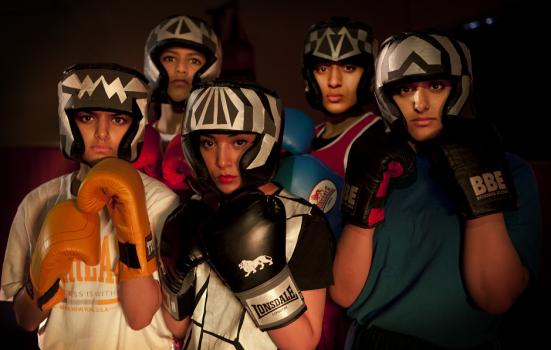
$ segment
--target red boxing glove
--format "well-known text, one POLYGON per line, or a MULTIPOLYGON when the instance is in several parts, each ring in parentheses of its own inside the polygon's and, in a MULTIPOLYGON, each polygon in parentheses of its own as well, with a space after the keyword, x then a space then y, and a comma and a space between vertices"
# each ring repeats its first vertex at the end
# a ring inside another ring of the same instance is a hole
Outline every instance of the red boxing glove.
POLYGON ((192 174, 191 168, 188 165, 183 152, 181 142, 181 135, 176 135, 168 145, 162 162, 162 174, 165 184, 170 188, 174 190, 184 190, 188 188, 188 186, 185 180, 187 176, 192 174))
POLYGON ((161 147, 161 140, 159 132, 148 123, 145 128, 144 140, 140 154, 137 160, 132 163, 135 168, 156 179, 161 179, 161 164, 162 160, 161 147))

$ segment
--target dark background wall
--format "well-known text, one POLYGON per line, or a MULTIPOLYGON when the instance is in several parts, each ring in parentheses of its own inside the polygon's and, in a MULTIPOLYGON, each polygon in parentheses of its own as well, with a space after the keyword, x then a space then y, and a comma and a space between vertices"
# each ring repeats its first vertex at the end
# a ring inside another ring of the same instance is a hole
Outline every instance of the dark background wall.
MULTIPOLYGON (((540 49, 544 23, 536 19, 541 10, 535 7, 536 1, 508 0, 474 0, 452 1, 430 0, 302 0, 257 1, 239 0, 237 6, 240 37, 247 40, 254 55, 254 72, 258 82, 277 91, 287 106, 302 109, 320 122, 322 114, 309 108, 304 98, 301 74, 301 56, 304 34, 311 24, 334 15, 347 16, 370 23, 379 42, 398 31, 436 29, 452 33, 466 41, 471 48, 474 62, 476 107, 480 116, 494 122, 502 134, 507 148, 532 161, 537 171, 544 209, 548 211, 551 206, 550 192, 551 154, 545 144, 547 139, 545 101, 536 99, 536 93, 542 84, 545 61, 540 49)), ((63 69, 74 63, 111 61, 142 70, 145 40, 150 30, 164 17, 175 14, 194 15, 213 23, 213 11, 232 3, 225 0, 178 1, 174 0, 154 1, 149 0, 111 1, 34 0, 30 1, 4 2, 0 8, 0 119, 0 151, 5 155, 1 181, 7 188, 0 196, 0 250, 2 258, 9 228, 17 205, 25 193, 47 179, 72 167, 58 153, 57 83, 63 69)), ((521 344, 528 329, 536 328, 531 320, 536 309, 542 312, 550 305, 542 297, 549 289, 551 273, 548 264, 542 262, 542 279, 537 282, 542 288, 528 294, 511 313, 507 329, 516 335, 514 344, 521 344)), ((0 342, 6 338, 20 342, 19 348, 36 347, 35 334, 24 332, 15 326, 9 303, 0 303, 0 342)), ((550 221, 544 211, 544 240, 542 247, 544 257, 550 256, 550 221)), ((227 34, 229 26, 227 16, 220 26, 227 34)))

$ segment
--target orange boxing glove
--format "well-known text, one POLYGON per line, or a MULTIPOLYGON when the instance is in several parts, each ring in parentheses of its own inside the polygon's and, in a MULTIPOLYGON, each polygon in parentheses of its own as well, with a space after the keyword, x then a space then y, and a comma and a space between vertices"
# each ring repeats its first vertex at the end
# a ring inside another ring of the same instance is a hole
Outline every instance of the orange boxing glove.
POLYGON ((32 256, 29 275, 31 283, 26 285, 27 291, 32 298, 38 297, 37 303, 41 310, 49 310, 64 298, 63 288, 59 286, 59 280, 69 272, 74 259, 79 259, 92 266, 99 264, 100 244, 100 229, 99 216, 95 213, 84 213, 78 209, 74 200, 66 200, 51 208, 45 219, 37 239, 35 249, 32 256))
POLYGON ((169 143, 165 152, 162 163, 162 174, 165 184, 170 188, 176 191, 180 190, 184 190, 188 188, 188 186, 185 180, 188 175, 191 175, 192 172, 186 160, 182 149, 181 140, 181 135, 176 135, 169 143))
POLYGON ((119 279, 123 280, 133 278, 149 276, 156 270, 156 262, 154 258, 154 244, 149 222, 145 199, 144 185, 138 172, 131 164, 123 160, 115 158, 105 158, 91 168, 80 187, 77 199, 78 207, 82 210, 89 213, 98 213, 106 204, 110 213, 116 232, 119 248, 119 279))
POLYGON ((135 168, 142 171, 148 175, 157 179, 161 179, 161 163, 162 159, 161 148, 161 138, 159 132, 149 124, 145 125, 144 141, 138 159, 132 163, 135 168))

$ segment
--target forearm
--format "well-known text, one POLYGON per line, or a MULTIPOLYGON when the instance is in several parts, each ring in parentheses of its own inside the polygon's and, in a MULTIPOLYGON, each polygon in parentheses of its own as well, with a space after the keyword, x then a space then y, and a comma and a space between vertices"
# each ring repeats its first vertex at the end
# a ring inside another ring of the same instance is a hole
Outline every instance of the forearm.
POLYGON ((471 297, 480 308, 487 312, 497 314, 507 311, 516 299, 523 291, 528 283, 529 275, 528 270, 524 267, 508 234, 502 213, 497 213, 466 221, 463 262, 465 283, 471 297))
POLYGON ((28 331, 33 331, 38 328, 40 324, 48 315, 50 311, 42 311, 38 306, 36 300, 31 299, 31 298, 23 288, 15 295, 14 300, 14 311, 16 320, 19 326, 23 328, 28 331))
POLYGON ((290 349, 315 349, 320 339, 326 293, 326 289, 320 289, 316 290, 303 292, 304 299, 308 309, 298 318, 288 325, 284 327, 269 331, 268 334, 279 349, 285 350, 290 349))
POLYGON ((150 276, 146 277, 136 278, 118 281, 118 294, 120 304, 128 324, 132 329, 137 330, 141 329, 149 325, 154 315, 161 305, 161 293, 159 283, 150 276))
POLYGON ((338 304, 344 307, 349 307, 359 295, 367 279, 371 266, 373 250, 373 240, 374 228, 366 229, 353 225, 346 225, 343 230, 341 237, 338 244, 335 259, 333 266, 334 284, 328 289, 333 300, 338 304))

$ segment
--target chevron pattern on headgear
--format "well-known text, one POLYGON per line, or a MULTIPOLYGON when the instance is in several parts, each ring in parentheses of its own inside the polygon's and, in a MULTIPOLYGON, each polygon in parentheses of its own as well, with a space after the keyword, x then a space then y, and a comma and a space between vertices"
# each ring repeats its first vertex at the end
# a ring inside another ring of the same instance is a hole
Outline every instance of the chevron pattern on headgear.
POLYGON ((425 74, 435 74, 443 73, 442 53, 433 46, 417 37, 410 37, 399 43, 394 50, 394 54, 388 58, 388 78, 392 80, 398 77, 425 74))
POLYGON ((305 55, 311 54, 312 56, 333 61, 340 61, 360 54, 363 52, 372 53, 372 44, 368 40, 368 33, 364 30, 355 28, 339 27, 330 27, 318 30, 311 33, 305 46, 305 55))
POLYGON ((212 29, 208 27, 203 23, 184 16, 167 19, 166 23, 159 25, 150 36, 146 47, 152 47, 157 43, 164 40, 176 39, 177 40, 186 40, 204 45, 214 52, 216 49, 216 36, 212 29))
POLYGON ((188 105, 192 107, 186 111, 184 130, 184 134, 197 130, 227 130, 253 132, 269 135, 274 138, 276 138, 281 127, 279 118, 273 118, 273 113, 277 113, 276 101, 264 101, 251 89, 232 87, 217 87, 215 86, 195 92, 190 98, 188 105))
POLYGON ((119 76, 110 81, 109 77, 102 75, 98 77, 92 77, 87 73, 82 80, 77 73, 73 73, 62 82, 62 91, 67 97, 65 108, 70 108, 74 109, 92 107, 96 107, 111 108, 132 113, 132 99, 140 100, 141 99, 147 100, 147 91, 145 86, 142 81, 134 77, 123 83, 119 76), (118 101, 111 98, 116 95, 118 97, 118 101))

